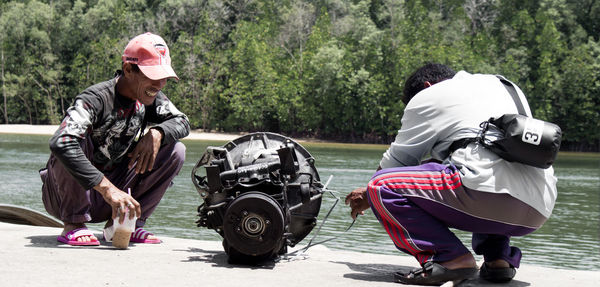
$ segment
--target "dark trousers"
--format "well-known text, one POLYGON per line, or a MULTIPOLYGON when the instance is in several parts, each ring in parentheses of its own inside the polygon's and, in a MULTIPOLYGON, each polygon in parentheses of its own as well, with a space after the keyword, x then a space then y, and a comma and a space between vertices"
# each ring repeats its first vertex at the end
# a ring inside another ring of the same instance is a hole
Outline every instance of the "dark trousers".
POLYGON ((370 181, 367 189, 368 199, 372 210, 387 232, 398 249, 412 255, 422 264, 429 261, 444 262, 470 252, 449 228, 453 228, 473 232, 472 247, 476 254, 483 255, 486 262, 502 258, 515 267, 520 266, 521 252, 518 247, 510 246, 510 237, 529 234, 541 226, 547 219, 533 208, 507 194, 501 194, 472 190, 462 186, 459 172, 454 167, 436 163, 428 163, 418 166, 385 169, 377 172, 370 181))
MULTIPOLYGON (((92 189, 86 190, 69 174, 60 161, 51 155, 46 167, 39 172, 43 183, 42 192, 43 202, 48 213, 67 223, 103 222, 111 218, 112 210, 109 204, 105 202, 100 193, 92 189)), ((146 219, 152 214, 168 188, 172 184, 172 180, 179 172, 185 160, 185 145, 179 141, 162 147, 157 155, 152 171, 141 174, 135 174, 135 165, 129 170, 128 165, 128 159, 123 160, 116 168, 104 174, 116 187, 124 191, 130 188, 132 196, 141 204, 142 216, 136 221, 136 227, 144 226, 146 219)), ((93 146, 91 140, 87 139, 82 144, 82 149, 87 158, 91 158, 93 146)))

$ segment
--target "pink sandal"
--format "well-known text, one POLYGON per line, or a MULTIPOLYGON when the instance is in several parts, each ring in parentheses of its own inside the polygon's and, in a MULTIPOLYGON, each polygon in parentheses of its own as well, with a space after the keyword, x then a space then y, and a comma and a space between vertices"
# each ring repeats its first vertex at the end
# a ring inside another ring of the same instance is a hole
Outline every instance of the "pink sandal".
POLYGON ((153 235, 155 234, 149 232, 145 230, 141 227, 138 227, 131 235, 130 242, 135 243, 136 243, 157 244, 162 242, 161 240, 157 238, 153 239, 148 239, 148 236, 153 235))
POLYGON ((91 239, 91 241, 78 241, 77 239, 81 237, 90 237, 94 236, 95 237, 93 233, 89 230, 84 227, 69 231, 65 235, 61 235, 57 237, 57 241, 70 245, 75 246, 97 246, 101 243, 96 239, 91 239))

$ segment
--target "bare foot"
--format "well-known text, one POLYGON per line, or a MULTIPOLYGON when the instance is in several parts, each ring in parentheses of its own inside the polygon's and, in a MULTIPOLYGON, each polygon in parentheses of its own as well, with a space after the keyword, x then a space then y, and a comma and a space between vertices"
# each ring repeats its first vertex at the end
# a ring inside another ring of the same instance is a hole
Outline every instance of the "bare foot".
POLYGON ((454 269, 465 268, 477 268, 477 264, 475 259, 471 253, 467 253, 465 254, 460 256, 454 259, 447 261, 438 263, 450 270, 454 269))
MULTIPOLYGON (((86 228, 86 225, 83 223, 66 223, 65 221, 63 231, 61 235, 65 236, 67 233, 75 229, 82 228, 86 228)), ((90 236, 82 236, 78 238, 77 239, 78 242, 90 242, 98 239, 93 235, 90 236)))
POLYGON ((146 239, 149 240, 156 240, 159 238, 153 235, 148 235, 146 239))

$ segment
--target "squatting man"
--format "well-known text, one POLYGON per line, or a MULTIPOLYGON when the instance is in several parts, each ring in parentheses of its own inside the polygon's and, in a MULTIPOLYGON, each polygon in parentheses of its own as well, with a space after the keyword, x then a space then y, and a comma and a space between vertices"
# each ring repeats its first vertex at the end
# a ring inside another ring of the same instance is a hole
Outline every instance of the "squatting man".
MULTIPOLYGON (((426 64, 411 75, 405 83, 403 101, 406 105, 402 119, 402 125, 394 141, 383 155, 379 168, 365 188, 354 189, 346 198, 353 219, 370 207, 398 249, 415 257, 422 267, 407 273, 399 272, 394 275, 399 283, 423 285, 439 285, 449 281, 458 281, 477 276, 492 282, 508 282, 514 277, 521 260, 521 249, 510 245, 510 237, 526 235, 541 227, 550 216, 557 196, 556 181, 552 167, 544 169, 505 160, 476 142, 451 150, 452 143, 461 139, 475 137, 480 129, 478 125, 492 117, 517 113, 517 108, 510 94, 496 75, 472 74, 462 71, 456 73, 449 67, 439 64, 426 64), (472 247, 476 254, 483 255, 485 263, 478 269, 474 256, 448 228, 454 228, 472 232, 472 247), (432 158, 423 160, 428 155, 432 158)), ((527 115, 531 117, 531 111, 521 90, 516 88, 518 94, 524 104, 527 115)))
POLYGON ((160 239, 143 228, 146 221, 151 215, 182 166, 185 158, 185 146, 177 140, 189 135, 189 119, 176 108, 161 90, 169 78, 179 79, 172 68, 169 50, 164 40, 158 35, 145 33, 131 39, 122 53, 122 69, 117 71, 115 77, 87 88, 75 98, 73 105, 69 107, 58 129, 49 141, 51 154, 46 166, 40 173, 43 185, 43 202, 48 213, 64 222, 64 229, 57 240, 68 245, 100 245, 99 241, 85 225, 89 222, 106 222, 105 239, 109 239, 113 219, 122 222, 128 210, 130 219, 136 217, 135 230, 131 235, 130 242, 139 243, 161 243, 160 239), (151 127, 144 135, 145 126, 151 127))

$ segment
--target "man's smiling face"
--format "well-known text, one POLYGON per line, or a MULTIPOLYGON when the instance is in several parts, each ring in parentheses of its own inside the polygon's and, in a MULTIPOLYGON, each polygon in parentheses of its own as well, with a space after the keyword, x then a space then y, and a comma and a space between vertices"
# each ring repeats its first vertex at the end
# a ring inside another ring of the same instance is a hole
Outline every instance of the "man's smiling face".
POLYGON ((140 101, 143 105, 152 105, 158 92, 166 85, 167 79, 152 80, 145 76, 141 70, 133 71, 135 70, 131 67, 124 67, 128 78, 129 89, 132 94, 129 95, 132 99, 140 101))

